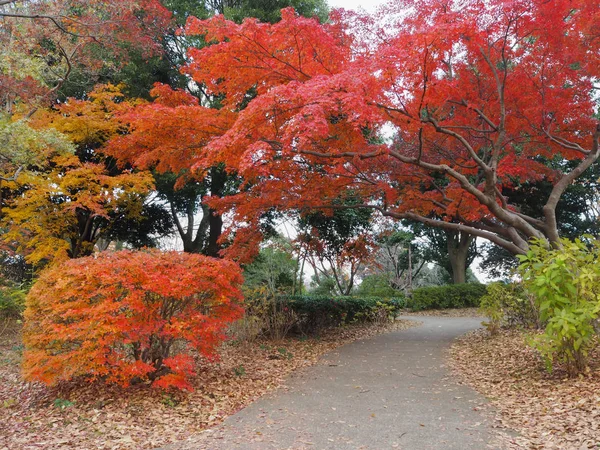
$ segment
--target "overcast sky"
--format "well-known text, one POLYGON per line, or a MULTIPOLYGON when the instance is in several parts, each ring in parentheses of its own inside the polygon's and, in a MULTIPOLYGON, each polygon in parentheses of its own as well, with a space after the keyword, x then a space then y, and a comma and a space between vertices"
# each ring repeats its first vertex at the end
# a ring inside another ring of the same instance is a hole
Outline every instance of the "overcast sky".
POLYGON ((372 11, 378 6, 387 2, 383 0, 328 0, 328 5, 332 8, 358 9, 360 7, 368 11, 372 11))

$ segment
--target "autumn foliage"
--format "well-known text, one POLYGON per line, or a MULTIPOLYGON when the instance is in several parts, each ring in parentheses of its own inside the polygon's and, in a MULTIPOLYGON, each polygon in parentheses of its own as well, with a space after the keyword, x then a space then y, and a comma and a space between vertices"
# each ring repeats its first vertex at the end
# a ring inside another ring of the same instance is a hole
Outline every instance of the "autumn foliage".
POLYGON ((56 168, 44 176, 32 176, 22 177, 22 181, 27 181, 27 189, 4 210, 6 231, 2 237, 3 241, 14 246, 30 263, 39 264, 90 255, 98 239, 110 231, 118 219, 134 220, 140 218, 145 197, 153 186, 151 175, 147 172, 127 173, 111 177, 103 165, 90 163, 82 163, 74 156, 56 158, 52 161, 56 168))
POLYGON ((172 13, 158 0, 51 0, 42 2, 0 1, 0 18, 2 22, 2 32, 0 36, 0 104, 10 113, 15 107, 17 99, 27 106, 46 106, 55 99, 61 87, 74 75, 87 82, 97 79, 100 73, 117 69, 127 62, 131 53, 138 52, 146 58, 159 54, 161 37, 172 24, 172 13))
MULTIPOLYGON (((236 223, 257 224, 263 213, 275 207, 291 210, 330 203, 342 189, 353 188, 365 201, 365 206, 397 219, 409 219, 448 230, 466 232, 489 240, 513 253, 527 252, 529 238, 544 238, 558 243, 556 207, 564 192, 600 155, 593 82, 598 76, 598 1, 587 0, 550 2, 539 0, 472 2, 450 2, 443 0, 409 0, 391 3, 377 16, 358 16, 338 11, 332 14, 330 22, 323 25, 285 10, 279 23, 271 25, 249 20, 239 25, 219 17, 204 21, 189 19, 186 33, 204 36, 212 45, 190 51, 191 60, 185 71, 214 95, 223 96, 222 105, 239 113, 233 125, 220 137, 211 139, 190 165, 198 171, 220 161, 242 176, 247 183, 238 196, 222 200, 220 207, 233 209, 238 215, 236 223), (507 198, 508 193, 531 181, 543 181, 553 185, 540 217, 529 216, 507 198), (380 138, 385 129, 393 135, 387 140, 380 138)), ((254 236, 249 228, 235 237, 254 236)))
POLYGON ((120 251, 72 260, 44 271, 27 298, 23 372, 26 379, 51 385, 80 377, 91 380, 99 379, 126 386, 133 382, 151 381, 153 387, 191 389, 189 378, 194 372, 194 358, 190 349, 209 359, 215 357, 215 348, 224 338, 224 330, 227 324, 240 317, 243 311, 239 286, 242 282, 241 271, 235 263, 192 254, 172 253, 120 251))

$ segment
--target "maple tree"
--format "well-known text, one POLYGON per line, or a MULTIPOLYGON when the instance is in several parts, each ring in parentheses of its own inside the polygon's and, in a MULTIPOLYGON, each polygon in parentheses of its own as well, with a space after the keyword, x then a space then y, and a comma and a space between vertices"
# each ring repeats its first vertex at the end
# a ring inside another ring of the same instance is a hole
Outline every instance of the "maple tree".
MULTIPOLYGON (((123 163, 153 170, 158 194, 166 202, 186 252, 198 252, 212 256, 218 255, 221 248, 219 241, 223 226, 221 214, 207 204, 206 200, 211 197, 224 197, 236 192, 239 184, 235 174, 225 172, 221 164, 217 163, 195 173, 189 172, 189 164, 210 138, 223 133, 231 124, 225 123, 235 116, 231 110, 213 111, 221 108, 220 96, 209 95, 201 83, 191 83, 188 75, 180 71, 188 61, 187 51, 189 47, 211 45, 201 37, 187 33, 183 27, 186 18, 191 16, 208 17, 217 12, 238 21, 249 15, 259 17, 263 20, 274 22, 280 20, 280 8, 291 5, 297 7, 300 15, 325 17, 326 5, 322 0, 264 2, 259 0, 190 2, 179 0, 172 0, 164 3, 173 13, 178 26, 166 35, 163 41, 163 59, 150 67, 146 64, 137 65, 134 90, 139 91, 139 71, 144 81, 153 79, 156 83, 148 90, 155 103, 137 107, 122 116, 121 121, 129 127, 131 137, 114 139, 105 151, 117 158, 123 163), (158 122, 169 130, 165 133, 162 128, 149 125, 158 122)), ((251 89, 246 96, 246 103, 253 95, 251 89)))
POLYGON ((127 173, 115 176, 108 174, 102 164, 81 163, 77 157, 57 157, 54 161, 55 167, 51 172, 21 179, 28 186, 21 195, 15 197, 4 210, 3 224, 8 228, 2 236, 2 240, 16 247, 17 252, 25 255, 28 262, 38 264, 90 255, 94 251, 94 246, 101 237, 109 235, 111 229, 118 220, 134 220, 139 218, 146 195, 152 188, 152 177, 147 173, 127 173))
POLYGON ((226 325, 242 315, 240 284, 242 280, 240 268, 233 262, 184 253, 149 251, 104 252, 96 256, 72 260, 44 271, 28 295, 26 305, 24 339, 25 346, 23 372, 26 379, 40 381, 50 385, 80 377, 104 380, 128 386, 131 382, 151 380, 153 387, 191 389, 189 378, 194 372, 194 358, 183 350, 190 346, 207 358, 215 358, 215 348, 223 339, 226 325))
MULTIPOLYGON (((241 26, 219 17, 206 21, 188 20, 187 33, 203 35, 213 46, 190 50, 191 60, 186 71, 210 93, 223 96, 222 104, 234 112, 249 90, 257 93, 223 136, 211 139, 192 167, 198 169, 220 161, 239 172, 246 182, 239 195, 216 203, 220 209, 234 209, 238 225, 237 235, 246 247, 259 239, 258 228, 261 213, 273 207, 292 209, 331 202, 341 190, 351 186, 366 200, 363 206, 397 219, 412 219, 431 226, 482 237, 516 254, 527 250, 529 238, 545 238, 554 243, 560 242, 555 208, 566 188, 597 160, 600 150, 595 101, 591 93, 598 75, 599 49, 598 8, 592 0, 546 2, 537 0, 454 3, 446 1, 426 0, 399 2, 387 6, 385 30, 375 19, 342 12, 333 13, 331 23, 321 25, 315 20, 298 17, 291 9, 282 12, 282 22, 272 25, 246 20, 241 26), (504 192, 528 181, 545 180, 553 185, 540 215, 530 216, 509 203, 504 192), (374 138, 385 127, 394 130, 391 142, 374 138), (575 167, 545 165, 548 160, 571 161, 575 167)), ((240 254, 240 246, 227 249, 240 254)))
POLYGON ((41 2, 5 0, 0 3, 0 38, 3 60, 0 64, 0 101, 5 108, 12 110, 17 99, 29 105, 31 115, 37 106, 45 106, 55 98, 61 88, 76 73, 80 79, 90 78, 94 79, 99 71, 111 66, 117 67, 127 61, 127 52, 137 48, 147 56, 157 53, 160 49, 159 37, 171 23, 171 13, 157 0, 109 0, 77 1, 53 0, 41 2))

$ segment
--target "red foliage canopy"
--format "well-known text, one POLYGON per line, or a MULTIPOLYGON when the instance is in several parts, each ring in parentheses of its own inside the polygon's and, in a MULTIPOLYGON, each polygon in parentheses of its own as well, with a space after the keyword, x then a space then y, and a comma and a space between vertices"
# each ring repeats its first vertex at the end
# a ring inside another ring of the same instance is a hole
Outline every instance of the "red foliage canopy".
POLYGON ((213 138, 223 135, 233 124, 237 114, 226 109, 217 110, 200 105, 197 98, 181 90, 175 90, 165 84, 156 84, 150 93, 155 98, 154 102, 130 107, 117 116, 117 120, 128 127, 129 133, 112 139, 104 151, 118 159, 142 169, 154 168, 159 172, 171 172, 176 173, 189 172, 191 161, 201 156, 207 143, 213 138))
MULTIPOLYGON (((226 133, 211 140, 197 156, 194 168, 201 169, 221 161, 244 176, 247 184, 239 195, 220 202, 221 207, 235 209, 239 223, 256 224, 262 213, 272 207, 295 208, 327 204, 344 187, 352 187, 366 199, 365 205, 391 217, 416 219, 429 225, 463 231, 487 238, 515 253, 526 251, 529 237, 544 237, 557 242, 556 205, 566 187, 599 158, 600 152, 593 87, 600 65, 600 11, 595 0, 556 1, 524 0, 455 3, 447 0, 409 0, 392 4, 376 18, 334 14, 329 25, 296 16, 292 10, 285 10, 278 25, 261 24, 251 20, 238 25, 218 17, 207 21, 189 20, 187 33, 205 35, 214 45, 193 51, 187 72, 212 93, 224 96, 223 104, 232 111, 245 101, 249 103, 226 133), (525 181, 546 179, 555 185, 545 205, 543 217, 529 217, 508 203, 502 191, 525 181), (548 161, 578 161, 575 170, 549 169, 548 161), (381 139, 385 131, 393 137, 381 139)), ((250 228, 237 236, 255 236, 250 228)))
POLYGON ((4 0, 0 2, 0 46, 4 69, 0 74, 0 101, 9 112, 16 98, 28 104, 53 101, 52 94, 56 92, 75 70, 92 78, 100 69, 123 64, 132 48, 146 58, 161 51, 161 39, 171 24, 172 14, 158 0, 64 0, 28 1, 4 0))
POLYGON ((70 260, 45 270, 28 295, 27 300, 23 372, 26 379, 40 381, 50 385, 82 376, 91 379, 101 379, 126 385, 135 380, 153 380, 153 386, 192 389, 188 379, 194 370, 194 358, 184 351, 189 345, 205 357, 215 357, 215 348, 224 338, 225 326, 242 315, 240 284, 242 280, 240 268, 235 263, 192 254, 172 253, 123 251, 70 260))

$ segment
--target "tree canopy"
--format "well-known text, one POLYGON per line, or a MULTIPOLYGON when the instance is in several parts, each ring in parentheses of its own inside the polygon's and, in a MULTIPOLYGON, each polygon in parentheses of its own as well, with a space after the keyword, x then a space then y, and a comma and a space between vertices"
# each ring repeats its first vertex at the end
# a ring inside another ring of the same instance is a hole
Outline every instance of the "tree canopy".
MULTIPOLYGON (((14 227, 26 222, 25 204, 35 198, 40 186, 61 190, 61 201, 45 197, 49 204, 72 204, 75 194, 62 194, 67 171, 93 170, 95 177, 111 177, 100 191, 96 208, 106 227, 110 214, 101 203, 111 196, 130 199, 139 220, 145 199, 154 189, 189 251, 234 258, 245 263, 257 254, 266 219, 283 210, 296 215, 318 210, 323 218, 356 208, 443 229, 456 266, 465 266, 474 237, 483 237, 512 254, 526 253, 531 238, 543 238, 560 246, 560 238, 595 225, 581 210, 597 200, 586 188, 596 189, 593 175, 600 150, 596 95, 600 54, 597 4, 592 0, 525 0, 458 3, 446 0, 406 0, 391 3, 372 16, 336 9, 325 22, 326 3, 317 0, 307 2, 147 0, 53 2, 0 2, 2 52, 0 94, 5 116, 0 135, 19 135, 24 146, 6 148, 1 160, 4 183, 26 169, 40 178, 0 189, 4 196, 19 193, 8 210, 14 227), (36 167, 37 147, 44 153, 76 153, 66 166, 36 167), (361 200, 350 205, 336 203, 344 191, 361 200), (89 80, 115 81, 88 91, 89 80), (135 87, 137 68, 143 76, 135 87), (27 135, 40 137, 34 146, 27 135)), ((152 227, 127 226, 121 222, 107 227, 120 233, 151 233, 152 227)), ((157 210, 149 216, 167 226, 170 220, 157 210)), ((105 207, 116 208, 116 200, 109 200, 105 207)), ((134 242, 150 242, 144 236, 134 242)))
POLYGON ((424 224, 483 237, 515 254, 527 251, 529 238, 544 238, 557 243, 559 236, 556 207, 568 186, 596 161, 600 152, 595 100, 592 93, 598 73, 598 27, 592 18, 599 15, 594 1, 560 2, 526 1, 455 4, 436 0, 397 2, 387 8, 385 30, 375 18, 335 12, 327 24, 297 16, 292 10, 285 10, 279 23, 271 25, 248 19, 239 25, 219 17, 205 21, 189 19, 186 33, 202 35, 214 45, 189 51, 192 59, 186 71, 211 94, 223 96, 222 105, 236 114, 234 123, 223 135, 210 140, 192 164, 195 171, 219 161, 240 174, 246 183, 240 194, 219 204, 235 210, 238 222, 254 224, 262 211, 273 207, 294 208, 331 202, 343 188, 357 188, 367 207, 398 219, 412 219, 424 224), (552 187, 542 201, 541 214, 528 214, 509 201, 508 191, 525 181, 547 181, 552 187), (390 143, 371 138, 387 126, 396 134, 390 143), (237 111, 251 89, 256 93, 245 109, 237 111), (550 166, 539 161, 540 157, 570 163, 550 166))

